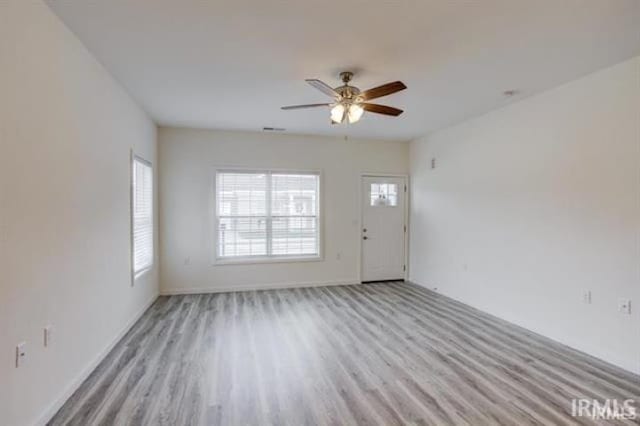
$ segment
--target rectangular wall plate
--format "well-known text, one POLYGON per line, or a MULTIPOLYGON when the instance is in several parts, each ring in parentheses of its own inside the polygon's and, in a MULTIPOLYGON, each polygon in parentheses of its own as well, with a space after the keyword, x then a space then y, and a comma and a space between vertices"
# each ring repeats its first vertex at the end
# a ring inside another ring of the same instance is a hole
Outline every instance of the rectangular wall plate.
POLYGON ((620 298, 618 302, 618 309, 620 313, 627 314, 631 314, 631 300, 629 299, 624 299, 620 298))
POLYGON ((16 355, 15 362, 16 368, 18 368, 25 362, 26 354, 26 342, 20 342, 16 347, 16 355))
POLYGON ((45 347, 49 347, 52 345, 53 341, 53 335, 54 329, 52 325, 48 325, 44 327, 44 334, 43 339, 44 337, 44 342, 43 342, 45 347))

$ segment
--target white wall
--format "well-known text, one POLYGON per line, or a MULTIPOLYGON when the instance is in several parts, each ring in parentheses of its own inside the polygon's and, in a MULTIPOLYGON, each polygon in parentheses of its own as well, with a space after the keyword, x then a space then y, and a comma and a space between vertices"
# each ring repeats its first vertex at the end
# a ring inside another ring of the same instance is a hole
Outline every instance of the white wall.
POLYGON ((635 372, 640 372, 640 57, 626 62, 411 143, 412 206, 411 215, 411 279, 454 298, 635 372), (618 298, 633 298, 633 315, 624 315, 617 312, 618 298), (593 303, 582 303, 582 291, 592 290, 593 303), (433 171, 429 165, 434 156, 437 164, 433 171))
POLYGON ((357 141, 325 137, 297 136, 293 135, 161 128, 159 132, 161 226, 161 291, 166 293, 276 287, 300 284, 326 284, 351 283, 359 280, 359 265, 360 235, 358 227, 359 211, 359 185, 361 172, 396 173, 408 173, 408 144, 401 142, 357 141), (245 265, 212 265, 213 243, 212 224, 213 170, 215 166, 235 166, 259 168, 323 170, 324 249, 325 261, 245 265))
POLYGON ((0 223, 0 425, 30 425, 47 419, 120 332, 156 297, 158 290, 157 270, 152 272, 130 287, 129 157, 131 148, 155 163, 156 152, 156 127, 41 1, 8 0, 0 2, 0 223), (14 367, 15 344, 27 340, 28 353, 25 364, 18 369, 14 367), (55 329, 53 346, 43 348, 43 326, 53 324, 55 329))

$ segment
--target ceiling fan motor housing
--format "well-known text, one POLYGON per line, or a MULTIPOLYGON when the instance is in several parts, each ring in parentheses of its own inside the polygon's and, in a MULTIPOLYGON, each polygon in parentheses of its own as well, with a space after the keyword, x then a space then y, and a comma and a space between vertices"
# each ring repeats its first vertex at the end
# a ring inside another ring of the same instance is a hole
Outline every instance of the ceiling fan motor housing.
POLYGON ((352 101, 356 101, 356 97, 362 92, 356 87, 348 84, 353 78, 353 72, 348 71, 344 71, 340 73, 340 78, 345 85, 337 87, 334 89, 339 95, 341 100, 352 101))
POLYGON ((355 100, 356 97, 360 94, 360 90, 356 87, 347 85, 343 85, 336 88, 335 89, 336 92, 340 95, 341 99, 348 100, 355 100))

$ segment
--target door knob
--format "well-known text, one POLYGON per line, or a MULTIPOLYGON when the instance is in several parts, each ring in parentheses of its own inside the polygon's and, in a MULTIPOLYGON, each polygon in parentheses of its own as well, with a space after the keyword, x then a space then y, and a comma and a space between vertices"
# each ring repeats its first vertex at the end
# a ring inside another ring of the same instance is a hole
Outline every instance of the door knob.
POLYGON ((367 232, 367 229, 365 228, 363 228, 363 232, 367 232))
POLYGON ((367 236, 363 236, 363 240, 367 240, 369 238, 367 236))

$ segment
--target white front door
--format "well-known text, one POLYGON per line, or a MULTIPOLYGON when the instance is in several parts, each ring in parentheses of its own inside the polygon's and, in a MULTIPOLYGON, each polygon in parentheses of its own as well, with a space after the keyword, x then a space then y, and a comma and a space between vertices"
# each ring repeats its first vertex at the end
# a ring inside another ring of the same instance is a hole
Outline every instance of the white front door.
POLYGON ((399 177, 388 177, 362 176, 362 227, 361 232, 362 254, 362 282, 403 279, 405 271, 405 237, 406 233, 405 212, 406 182, 405 178, 399 177))

